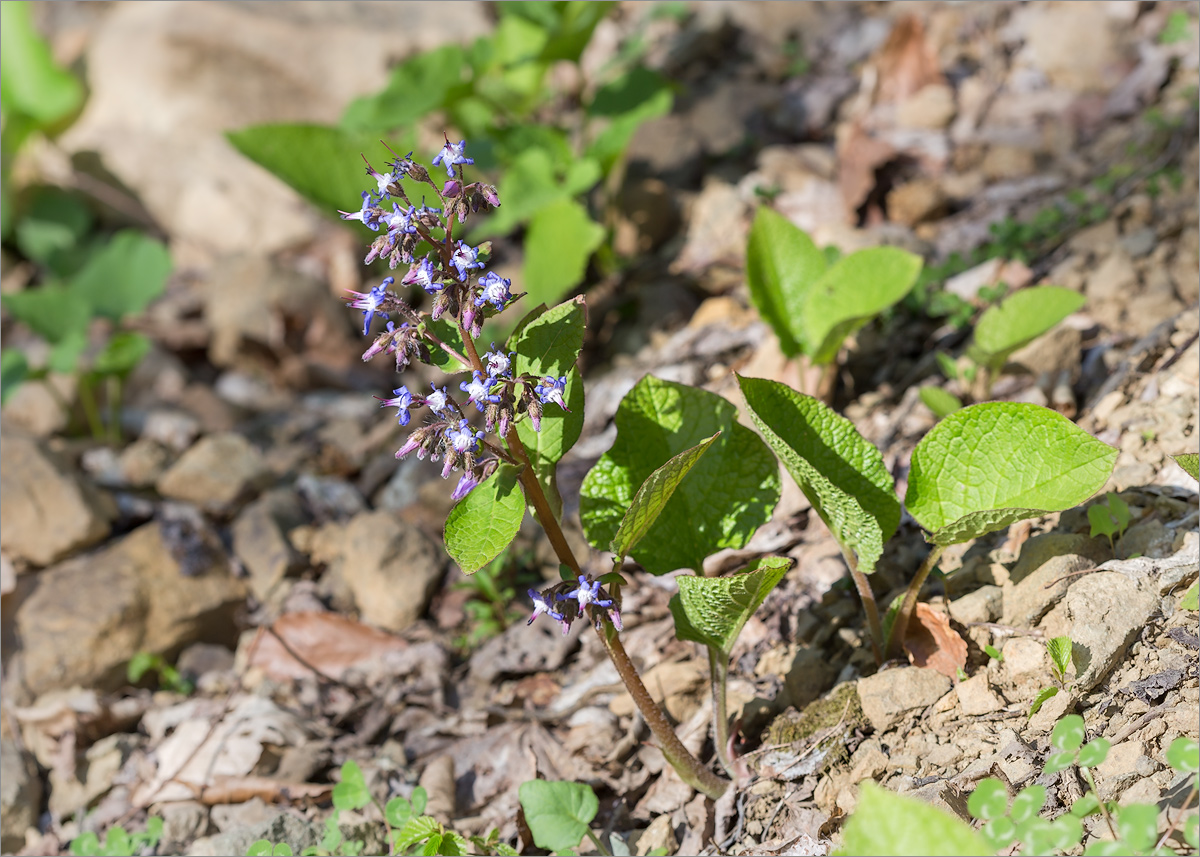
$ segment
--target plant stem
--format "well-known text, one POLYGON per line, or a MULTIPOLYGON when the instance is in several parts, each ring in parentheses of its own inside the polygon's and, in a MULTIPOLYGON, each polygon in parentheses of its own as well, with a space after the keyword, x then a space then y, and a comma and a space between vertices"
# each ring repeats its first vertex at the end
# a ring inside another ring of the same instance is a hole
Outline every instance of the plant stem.
POLYGON ((921 588, 944 550, 943 546, 935 545, 909 584, 903 601, 893 623, 888 645, 889 656, 894 657, 900 654, 908 625, 915 610, 921 588))
POLYGON ((90 382, 86 377, 81 376, 78 387, 80 401, 90 430, 94 439, 100 441, 104 440, 104 430, 90 382))
POLYGON ((843 547, 842 553, 849 569, 865 613, 871 640, 872 650, 877 666, 883 665, 883 649, 886 643, 883 639, 882 630, 877 603, 867 575, 859 570, 856 555, 851 551, 843 547))
POLYGON ((1108 829, 1114 840, 1120 840, 1116 827, 1104 801, 1099 799, 1099 793, 1090 771, 1087 767, 1080 766, 1080 770, 1088 784, 1091 790, 1097 797, 1099 808, 1106 822, 1108 829))
POLYGON ((1197 794, 1197 789, 1194 784, 1187 797, 1179 809, 1174 820, 1170 824, 1158 842, 1153 853, 1159 853, 1163 848, 1166 842, 1178 827, 1181 820, 1197 794))
POLYGON ((728 655, 711 646, 707 646, 708 651, 714 722, 714 742, 718 758, 730 777, 737 777, 729 751, 729 732, 727 702, 728 655))
POLYGON ((590 828, 587 831, 587 835, 600 853, 606 857, 612 857, 611 852, 606 848, 598 837, 597 837, 590 828))
POLYGON ((123 393, 123 386, 120 376, 111 375, 107 378, 106 387, 106 395, 109 413, 109 423, 108 427, 109 441, 115 446, 120 446, 122 440, 121 415, 121 401, 123 393))

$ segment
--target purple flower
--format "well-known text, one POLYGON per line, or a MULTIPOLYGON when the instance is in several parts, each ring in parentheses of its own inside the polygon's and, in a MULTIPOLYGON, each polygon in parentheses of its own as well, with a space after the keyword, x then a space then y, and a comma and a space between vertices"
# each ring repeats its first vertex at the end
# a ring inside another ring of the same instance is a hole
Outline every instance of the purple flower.
POLYGON ((416 210, 411 205, 406 212, 397 203, 393 202, 393 213, 384 215, 382 221, 388 228, 389 236, 393 241, 397 240, 402 233, 412 234, 417 232, 417 227, 410 222, 416 210))
POLYGON ((363 336, 368 334, 373 317, 377 314, 386 318, 386 313, 379 308, 388 294, 387 290, 394 282, 394 278, 389 276, 382 281, 381 285, 374 288, 366 294, 348 290, 349 294, 354 295, 355 299, 345 304, 349 307, 363 309, 364 321, 363 336))
POLYGON ((534 589, 528 589, 527 592, 534 604, 534 612, 527 621, 527 626, 533 623, 539 615, 545 614, 560 622, 564 622, 564 616, 560 613, 554 610, 552 605, 546 597, 534 589))
MULTIPOLYGON (((412 452, 420 450, 422 446, 422 440, 415 431, 408 437, 405 443, 395 454, 396 459, 402 459, 412 452)), ((419 457, 423 457, 422 453, 419 457)))
POLYGON ((394 397, 390 399, 381 400, 381 407, 398 407, 399 425, 404 426, 410 422, 411 417, 409 411, 413 404, 413 397, 405 385, 393 390, 394 397))
POLYGON ((456 179, 451 179, 445 183, 442 192, 443 197, 452 198, 459 196, 462 190, 461 182, 456 179))
POLYGON ((497 350, 493 341, 491 351, 485 353, 482 357, 489 375, 493 378, 509 377, 513 358, 516 352, 511 352, 507 355, 497 350))
POLYGON ((456 501, 462 499, 474 489, 480 482, 480 476, 476 469, 469 469, 464 472, 451 495, 451 499, 456 501))
MULTIPOLYGON (((362 361, 367 362, 379 354, 385 351, 389 354, 396 350, 395 334, 396 330, 395 323, 389 320, 386 329, 367 350, 362 356, 362 361)), ((401 328, 409 327, 406 322, 401 328)))
POLYGON ((479 441, 485 436, 482 431, 472 431, 471 427, 466 419, 461 419, 458 428, 452 427, 446 429, 445 436, 450 445, 457 454, 476 453, 479 448, 479 441))
POLYGON ((510 291, 511 280, 502 278, 494 272, 489 272, 479 279, 479 284, 482 288, 481 294, 473 301, 478 308, 489 302, 498 310, 503 310, 505 305, 513 298, 510 291))
POLYGON ((419 285, 429 294, 436 294, 444 288, 444 284, 437 279, 437 273, 432 262, 426 257, 411 268, 401 281, 402 285, 419 285))
POLYGON ((411 151, 404 157, 397 156, 393 161, 386 162, 396 176, 408 176, 415 164, 411 157, 412 153, 411 151))
POLYGON ((498 404, 501 400, 501 396, 490 392, 491 387, 495 383, 495 379, 482 376, 480 372, 475 371, 470 381, 460 382, 460 389, 468 395, 468 400, 474 403, 479 410, 483 411, 487 404, 498 404))
POLYGON ((382 199, 389 196, 388 187, 397 181, 397 177, 390 172, 381 174, 368 165, 367 168, 367 173, 377 182, 378 196, 382 199))
POLYGON ((534 387, 534 391, 543 404, 555 403, 565 411, 569 411, 564 400, 564 395, 566 383, 566 375, 556 379, 552 376, 546 376, 541 383, 534 387))
POLYGON ((596 581, 589 582, 587 576, 581 575, 578 578, 579 587, 562 596, 558 596, 559 600, 567 601, 573 599, 578 601, 580 612, 590 605, 594 605, 601 608, 610 608, 614 605, 612 599, 601 599, 600 594, 600 583, 596 581))
POLYGON ((377 231, 379 227, 379 215, 382 211, 375 205, 375 201, 369 192, 365 191, 362 194, 362 205, 359 211, 355 212, 338 211, 342 219, 359 221, 372 230, 377 231))
POLYGON ((457 269, 460 280, 466 282, 468 270, 485 267, 483 263, 478 261, 478 249, 470 246, 459 240, 451 258, 451 264, 457 269))
POLYGON ((447 139, 444 147, 432 161, 432 164, 436 166, 440 164, 446 168, 448 177, 454 178, 455 173, 453 167, 460 164, 473 165, 474 160, 464 155, 466 140, 461 140, 457 145, 451 144, 447 139))
POLYGON ((431 383, 431 387, 433 391, 430 395, 426 396, 424 402, 427 407, 439 416, 446 417, 450 416, 449 398, 444 387, 438 390, 435 385, 431 383))

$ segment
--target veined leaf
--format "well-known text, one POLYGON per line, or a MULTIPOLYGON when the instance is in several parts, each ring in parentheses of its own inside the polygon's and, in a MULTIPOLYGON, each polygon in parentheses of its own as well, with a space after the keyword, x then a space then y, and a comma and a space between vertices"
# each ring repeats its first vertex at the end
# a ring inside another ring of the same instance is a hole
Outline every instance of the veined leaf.
POLYGON ((445 543, 448 552, 466 574, 472 574, 485 566, 510 544, 519 529, 525 510, 525 497, 518 478, 519 468, 502 464, 495 473, 476 487, 451 510, 445 525, 445 543))
POLYGON ((968 355, 979 364, 997 371, 1009 355, 1048 331, 1082 306, 1086 299, 1082 294, 1066 288, 1051 286, 1039 286, 1018 291, 1001 302, 987 309, 980 318, 974 332, 972 345, 968 349, 968 355))
POLYGON ((728 576, 717 577, 681 576, 676 579, 680 592, 671 598, 670 607, 675 620, 677 638, 701 643, 715 649, 726 662, 737 638, 749 617, 755 612, 793 564, 792 560, 783 557, 769 556, 754 561, 741 572, 728 576))

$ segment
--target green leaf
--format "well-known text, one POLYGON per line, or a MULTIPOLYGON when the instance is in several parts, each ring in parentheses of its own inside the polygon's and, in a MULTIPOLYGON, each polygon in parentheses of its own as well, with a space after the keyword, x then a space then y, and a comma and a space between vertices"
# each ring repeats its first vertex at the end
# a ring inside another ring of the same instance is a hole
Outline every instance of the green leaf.
POLYGON ((1095 793, 1089 791, 1073 804, 1070 810, 1070 814, 1075 817, 1081 818, 1098 813, 1100 806, 1099 800, 1095 793))
POLYGON ((1128 506, 1122 498, 1117 494, 1109 491, 1106 496, 1109 511, 1117 523, 1118 530, 1122 535, 1131 522, 1132 516, 1128 506))
POLYGON ((1032 717, 1041 708, 1043 704, 1058 693, 1059 688, 1055 687, 1047 687, 1042 690, 1032 702, 1028 717, 1032 717))
POLYGON ((1176 463, 1195 479, 1200 480, 1200 454, 1192 453, 1173 456, 1176 463))
POLYGON ((36 194, 16 226, 15 237, 18 248, 27 257, 50 267, 57 272, 61 269, 52 263, 76 246, 91 228, 94 220, 90 210, 80 197, 58 188, 47 188, 36 194))
POLYGON ((1122 857, 1129 853, 1129 846, 1122 841, 1106 840, 1093 840, 1085 849, 1083 853, 1085 857, 1122 857))
POLYGON ((49 47, 34 27, 31 14, 33 3, 5 2, 0 5, 0 97, 6 122, 11 115, 18 113, 31 117, 44 127, 56 123, 78 110, 84 100, 83 86, 71 73, 61 68, 54 62, 49 47))
POLYGON ((919 395, 922 401, 939 419, 947 416, 961 409, 963 405, 960 399, 942 388, 931 385, 919 387, 919 395))
POLYGON ((1147 852, 1153 849, 1157 836, 1158 806, 1151 804, 1135 804, 1120 807, 1117 819, 1117 826, 1120 837, 1133 852, 1147 852))
POLYGON ((6 310, 48 342, 55 343, 80 337, 85 337, 91 316, 90 307, 69 289, 59 284, 49 283, 45 285, 10 294, 0 295, 0 302, 6 310))
POLYGON ((1009 799, 1007 788, 1000 780, 990 777, 981 781, 968 799, 968 810, 972 817, 982 820, 987 820, 1001 818, 1008 813, 1009 799))
MULTIPOLYGON (((337 210, 358 211, 362 205, 361 191, 375 189, 375 182, 366 175, 361 155, 365 154, 380 169, 382 161, 393 157, 380 144, 377 133, 355 132, 315 124, 293 123, 278 123, 253 126, 226 134, 228 139, 241 153, 281 179, 328 217, 337 218, 337 210)), ((389 144, 402 156, 411 149, 411 137, 389 144)), ((402 184, 419 201, 424 186, 403 179, 402 184)))
POLYGON ((621 158, 638 127, 646 121, 669 113, 673 104, 673 96, 669 81, 657 73, 638 65, 599 88, 587 108, 588 116, 609 120, 609 124, 594 137, 587 150, 588 155, 598 161, 606 173, 621 158))
MULTIPOLYGON (((88 857, 92 855, 100 854, 101 845, 97 834, 91 831, 86 831, 71 841, 70 848, 71 854, 77 857, 88 857)), ((7 6, 9 4, 5 3, 3 5, 7 6)))
POLYGON ((389 825, 395 829, 402 828, 413 815, 413 808, 409 800, 401 796, 397 796, 390 799, 385 806, 385 817, 389 825))
POLYGON ((277 843, 272 850, 272 857, 292 857, 293 853, 291 846, 287 843, 277 843))
POLYGON ((657 518, 682 480, 719 436, 719 432, 703 442, 674 456, 650 475, 638 490, 624 516, 610 547, 616 558, 617 566, 646 534, 657 518))
MULTIPOLYGON (((551 29, 538 59, 544 62, 563 60, 577 63, 582 53, 588 44, 597 25, 617 3, 609 1, 587 0, 587 2, 563 2, 554 5, 562 6, 555 26, 551 29)), ((515 3, 516 6, 529 7, 529 3, 515 3)))
POLYGON ((983 650, 990 658, 1003 663, 1004 657, 1002 652, 990 644, 985 644, 983 650))
POLYGON ((1111 538, 1117 531, 1117 525, 1105 504, 1094 504, 1087 509, 1090 528, 1090 537, 1101 535, 1111 538))
POLYGON ((1061 816, 1051 823, 1050 836, 1053 850, 1066 851, 1079 844, 1083 835, 1083 829, 1081 821, 1073 815, 1067 814, 1061 816))
POLYGON ((519 529, 525 510, 525 498, 518 479, 519 471, 517 467, 501 464, 493 475, 485 480, 454 506, 446 521, 444 537, 448 553, 466 574, 472 574, 485 566, 510 544, 519 529))
POLYGON ((867 780, 862 784, 858 804, 844 831, 841 853, 849 855, 989 855, 993 853, 983 838, 967 824, 930 804, 911 798, 897 795, 867 780))
POLYGON ((756 214, 748 239, 746 270, 747 282, 752 300, 761 315, 773 328, 785 356, 794 357, 807 350, 800 320, 806 310, 806 298, 811 287, 826 271, 825 257, 807 234, 781 215, 766 207, 761 207, 756 214))
POLYGON ((679 593, 671 598, 670 608, 675 620, 677 638, 701 643, 714 649, 727 661, 735 642, 746 622, 793 565, 793 561, 782 557, 768 556, 755 560, 740 573, 721 577, 678 576, 679 593))
POLYGON ((1111 472, 1118 451, 1087 434, 1063 416, 1047 408, 1027 403, 991 402, 970 406, 943 419, 919 442, 912 456, 905 504, 911 515, 930 533, 929 540, 939 546, 960 543, 1029 517, 1065 510, 1082 503, 1102 488, 1111 472))
POLYGON ((126 671, 128 682, 137 683, 148 671, 162 667, 163 662, 161 656, 142 650, 134 654, 128 662, 126 671))
POLYGON ((1186 842, 1191 845, 1193 849, 1200 849, 1200 814, 1192 813, 1185 821, 1183 825, 1183 834, 1186 842))
POLYGON ((967 353, 977 363, 996 370, 1002 367, 1008 356, 1026 344, 1047 332, 1084 304, 1086 299, 1082 294, 1066 288, 1051 286, 1040 286, 1019 290, 1000 303, 988 308, 981 316, 974 332, 973 342, 967 353))
POLYGON ((141 334, 133 332, 120 332, 110 339, 105 348, 94 360, 91 369, 95 374, 123 377, 133 370, 151 348, 151 341, 141 334))
POLYGON ((29 368, 27 360, 23 353, 14 349, 6 349, 0 352, 0 403, 6 402, 9 398, 27 378, 29 374, 29 368))
POLYGON ((1060 636, 1047 641, 1046 645, 1047 651, 1060 678, 1064 676, 1071 662, 1073 644, 1069 636, 1060 636))
POLYGON ((504 235, 545 208, 592 187, 601 176, 601 166, 592 158, 571 158, 565 166, 565 172, 556 167, 554 154, 543 146, 525 149, 515 158, 498 183, 498 193, 503 205, 469 233, 469 240, 473 243, 486 236, 504 235))
POLYGON ((990 819, 980 828, 980 832, 995 851, 1005 848, 1013 842, 1016 836, 1016 827, 1010 818, 1004 817, 990 819))
POLYGON ((891 476, 878 449, 858 433, 852 423, 816 399, 797 392, 780 383, 768 380, 739 377, 739 383, 754 423, 844 549, 857 555, 860 571, 871 574, 887 540, 895 532, 902 514, 891 476))
POLYGON ((1062 751, 1050 755, 1047 760, 1044 767, 1044 773, 1050 774, 1065 770, 1075 764, 1075 755, 1074 751, 1062 751))
POLYGON ((374 135, 394 129, 408 126, 435 110, 447 106, 448 96, 465 94, 470 89, 464 82, 464 73, 467 68, 466 52, 460 45, 445 45, 416 55, 393 68, 386 85, 379 93, 355 99, 348 105, 339 124, 343 130, 351 132, 366 132, 374 135))
POLYGON ((1026 787, 1019 792, 1013 800, 1010 816, 1015 824, 1020 825, 1037 815, 1045 804, 1047 797, 1046 787, 1034 784, 1026 787))
POLYGON ((1080 715, 1069 714, 1060 719, 1053 729, 1051 736, 1051 746, 1060 751, 1073 752, 1079 748, 1083 742, 1086 733, 1083 719, 1080 715))
POLYGON ((588 259, 604 240, 604 228, 592 220, 583 206, 571 199, 562 198, 540 209, 532 218, 524 242, 525 257, 523 269, 523 281, 532 301, 552 301, 579 284, 583 279, 588 259))
POLYGON ((550 851, 558 851, 577 848, 587 833, 588 827, 598 811, 598 799, 590 786, 580 783, 533 780, 521 784, 518 794, 525 818, 537 846, 550 851))
POLYGON ((1111 745, 1109 740, 1101 737, 1085 744, 1080 748, 1077 761, 1079 765, 1090 768, 1100 765, 1106 758, 1111 745))
POLYGON ((771 452, 754 433, 736 422, 736 408, 724 398, 702 390, 646 376, 625 397, 614 416, 618 435, 612 448, 604 454, 587 475, 581 488, 580 515, 588 541, 602 550, 611 544, 636 492, 652 472, 676 455, 721 431, 721 436, 684 479, 632 555, 650 573, 661 574, 681 568, 701 569, 705 557, 723 548, 741 548, 770 516, 780 492, 778 469, 771 452))
POLYGON ((396 832, 395 847, 395 853, 404 854, 415 844, 440 833, 441 825, 434 819, 428 816, 418 815, 407 822, 405 826, 396 832))
POLYGON ((1180 736, 1173 741, 1168 750, 1166 757, 1169 765, 1176 770, 1187 773, 1195 773, 1200 771, 1200 745, 1195 739, 1185 736, 1180 736))
POLYGON ((419 816, 424 814, 427 804, 428 796, 425 787, 417 786, 414 790, 411 798, 413 814, 419 816))
POLYGON ((1053 848, 1054 831, 1048 821, 1038 816, 1034 816, 1016 826, 1017 837, 1025 843, 1025 851, 1030 854, 1048 854, 1053 848))
POLYGON ((358 764, 351 760, 346 760, 341 769, 341 780, 333 789, 332 798, 335 809, 339 810, 355 810, 360 809, 371 802, 371 796, 361 769, 358 764))
POLYGON ((936 351, 935 357, 942 372, 947 379, 952 380, 958 377, 959 373, 958 366, 955 360, 948 354, 942 351, 936 351))
POLYGON ((827 364, 835 359, 843 341, 877 315, 903 298, 913 288, 922 266, 922 259, 918 256, 896 248, 878 247, 859 251, 841 259, 826 271, 806 292, 803 312, 800 318, 806 350, 816 364, 827 364))
POLYGON ((163 244, 135 230, 125 230, 116 234, 108 244, 89 260, 70 282, 69 291, 76 298, 86 303, 94 315, 118 321, 127 316, 141 312, 149 303, 162 294, 172 266, 169 252, 163 244))
POLYGON ((247 857, 271 857, 273 847, 271 841, 264 839, 260 839, 252 843, 247 850, 247 857))
POLYGON ((1179 604, 1180 609, 1195 611, 1200 610, 1200 589, 1197 588, 1200 586, 1200 580, 1193 583, 1181 598, 1179 604))

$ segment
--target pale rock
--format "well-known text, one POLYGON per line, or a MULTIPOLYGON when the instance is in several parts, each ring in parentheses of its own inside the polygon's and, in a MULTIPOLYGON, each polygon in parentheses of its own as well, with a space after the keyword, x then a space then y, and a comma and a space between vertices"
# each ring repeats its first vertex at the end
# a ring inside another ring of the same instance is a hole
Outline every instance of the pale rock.
POLYGON ((226 855, 247 853, 251 844, 260 839, 266 839, 273 843, 287 842, 295 853, 317 846, 321 840, 321 834, 317 826, 291 813, 280 811, 270 820, 252 827, 244 827, 193 841, 187 853, 190 857, 220 857, 226 855))
MULTIPOLYGON (((683 696, 693 695, 708 681, 708 669, 701 661, 660 662, 643 675, 643 682, 654 699, 661 704, 668 701, 677 700, 683 696)), ((628 692, 624 692, 613 699, 609 705, 609 710, 619 716, 630 716, 636 711, 636 705, 628 692)))
POLYGON ((1103 800, 1111 800, 1142 775, 1138 772, 1139 762, 1147 753, 1147 748, 1144 742, 1136 740, 1126 740, 1111 747, 1104 761, 1095 768, 1099 797, 1103 800))
POLYGON ((0 449, 0 547, 9 558, 25 560, 36 565, 47 565, 105 538, 109 532, 109 521, 114 511, 104 498, 66 469, 34 439, 14 431, 5 431, 0 449))
POLYGON ((290 573, 302 565, 303 559, 293 547, 286 534, 290 530, 304 523, 304 515, 294 495, 289 490, 268 492, 241 511, 232 526, 233 551, 242 562, 249 573, 249 587, 258 601, 266 601, 277 585, 290 573))
POLYGON ((919 178, 899 185, 887 194, 887 208, 889 219, 907 226, 913 226, 936 215, 943 207, 947 198, 938 182, 927 178, 919 178))
POLYGON ((1066 576, 1078 571, 1091 568, 1111 556, 1106 540, 1090 538, 1082 534, 1048 533, 1029 539, 1022 548, 1020 557, 1010 576, 1012 583, 1004 587, 1004 605, 1003 624, 1024 627, 1035 624, 1066 592, 1068 588, 1077 578, 1066 576))
POLYGON ((1009 677, 1015 681, 1019 682, 1028 677, 1043 677, 1048 681, 1050 674, 1050 664, 1044 644, 1034 638, 1018 636, 1010 639, 1003 645, 1002 652, 1004 657, 1003 666, 1009 677))
MULTIPOLYGON (((1154 581, 1145 580, 1145 586, 1121 573, 1087 574, 1070 585, 1065 601, 1066 614, 1072 623, 1070 635, 1074 644, 1073 655, 1079 674, 1074 687, 1079 692, 1091 691, 1110 672, 1159 606, 1154 581)), ((1119 562, 1106 563, 1106 569, 1119 570, 1119 562)))
POLYGON ((889 769, 891 762, 888 755, 884 753, 877 738, 868 738, 855 751, 849 761, 851 783, 858 783, 866 779, 873 780, 889 769))
POLYGON ((1082 355, 1082 333, 1077 329, 1064 324, 1058 326, 1019 349, 1008 358, 1008 363, 1019 366, 1036 378, 1046 373, 1068 372, 1074 374, 1080 367, 1082 355))
POLYGON ((1000 586, 988 585, 983 586, 968 594, 954 600, 949 606, 950 617, 962 625, 991 622, 998 618, 1002 611, 1003 601, 1003 590, 1000 586))
POLYGON ((675 853, 678 848, 678 841, 671 820, 671 814, 663 814, 656 817, 638 838, 636 854, 643 857, 653 851, 658 851, 669 855, 675 853))
POLYGON ((252 493, 272 477, 261 453, 240 434, 229 432, 204 437, 186 451, 158 481, 157 490, 165 497, 195 504, 211 512, 220 514, 231 512, 252 493))
POLYGON ((968 270, 949 278, 945 283, 944 290, 961 298, 968 301, 975 301, 978 291, 982 288, 994 285, 998 280, 1002 264, 1002 260, 995 258, 986 261, 968 270))
POLYGON ((700 271, 715 264, 742 266, 745 254, 747 223, 744 213, 746 207, 737 188, 716 178, 707 180, 700 194, 692 204, 688 224, 685 245, 671 268, 676 273, 700 271))
POLYGON ((417 527, 407 523, 392 511, 380 510, 357 514, 346 526, 342 540, 341 573, 365 622, 390 631, 400 631, 412 625, 424 612, 443 576, 445 566, 442 551, 417 527))
POLYGON ((877 732, 885 732, 900 721, 909 712, 926 708, 936 702, 952 688, 950 679, 932 669, 909 667, 889 670, 858 680, 857 689, 865 715, 877 732))
POLYGON ((942 779, 925 785, 919 788, 903 793, 940 808, 953 814, 964 822, 971 822, 971 817, 967 803, 967 796, 958 791, 948 779, 942 779))
POLYGON ((122 484, 129 487, 142 488, 153 486, 168 466, 170 457, 167 449, 155 441, 143 437, 128 445, 119 455, 117 461, 122 484))
POLYGON ((141 433, 141 439, 154 441, 176 452, 182 452, 189 447, 200 433, 201 427, 199 421, 190 414, 176 410, 160 408, 148 411, 141 433))
MULTIPOLYGON (((1078 701, 1075 693, 1060 690, 1057 694, 1047 700, 1027 722, 1026 735, 1040 735, 1049 734, 1062 717, 1074 710, 1078 701)), ((1049 678, 1045 684, 1049 685, 1049 678)))
POLYGON ((954 92, 951 87, 943 83, 929 83, 896 106, 896 123, 901 126, 910 128, 939 129, 945 128, 953 118, 956 110, 954 92))
POLYGON ((986 673, 982 673, 959 683, 957 687, 957 695, 963 713, 969 716, 979 716, 989 714, 1001 710, 1004 706, 1004 702, 990 689, 986 673))
POLYGON ((1128 300, 1137 286, 1137 275, 1133 263, 1128 254, 1118 246, 1105 259, 1086 279, 1085 292, 1088 298, 1093 301, 1110 300, 1128 300))
POLYGON ((1078 92, 1103 92, 1112 88, 1124 74, 1117 51, 1113 26, 1104 3, 1066 3, 1025 9, 1025 46, 1018 56, 1019 64, 1033 67, 1045 74, 1055 87, 1078 92))
POLYGON ((75 400, 77 381, 74 375, 51 374, 45 380, 37 381, 30 380, 23 383, 10 395, 3 407, 4 422, 18 427, 39 438, 45 438, 66 429, 69 419, 69 412, 64 408, 63 403, 72 404, 75 400))
POLYGON ((42 783, 33 760, 13 741, 6 739, 0 742, 0 850, 10 854, 22 850, 25 845, 25 833, 27 829, 37 827, 41 809, 42 783))
POLYGON ((980 170, 986 178, 993 182, 1022 178, 1033 174, 1036 168, 1035 153, 1027 148, 1011 145, 991 145, 988 149, 980 166, 980 170))

